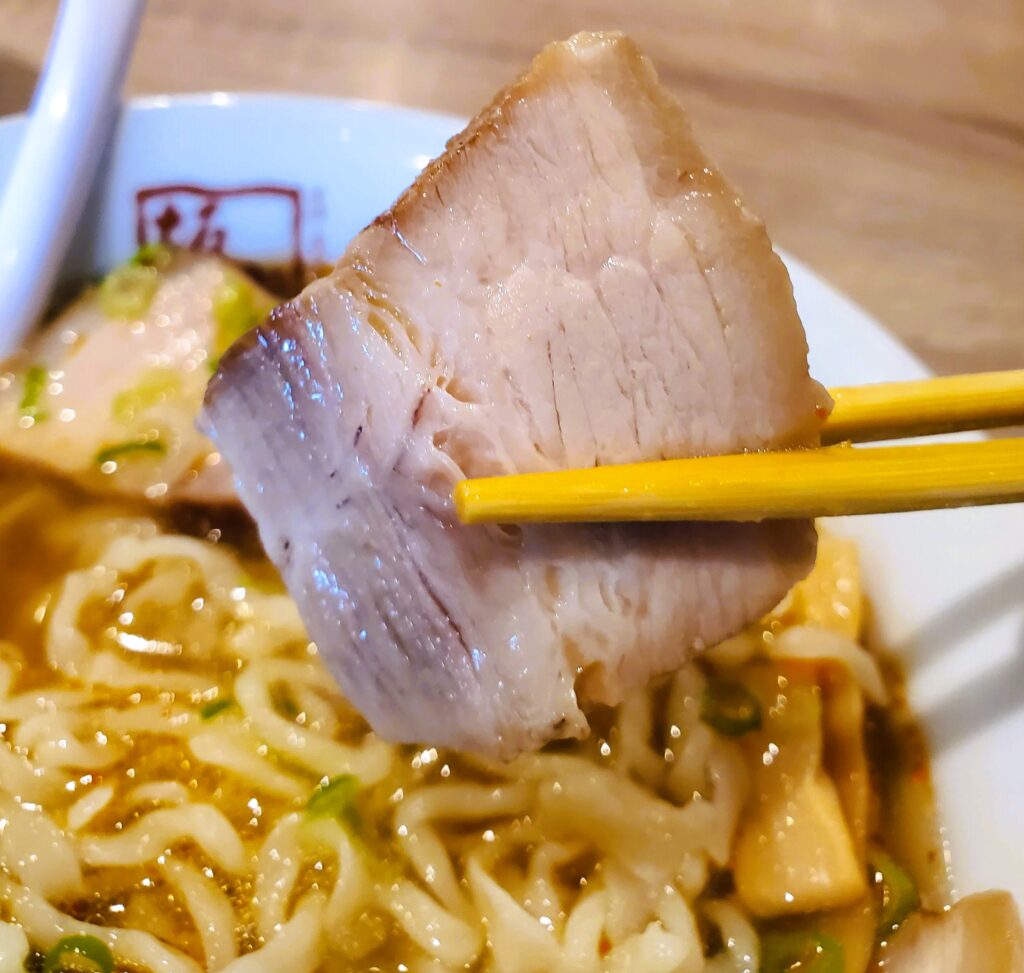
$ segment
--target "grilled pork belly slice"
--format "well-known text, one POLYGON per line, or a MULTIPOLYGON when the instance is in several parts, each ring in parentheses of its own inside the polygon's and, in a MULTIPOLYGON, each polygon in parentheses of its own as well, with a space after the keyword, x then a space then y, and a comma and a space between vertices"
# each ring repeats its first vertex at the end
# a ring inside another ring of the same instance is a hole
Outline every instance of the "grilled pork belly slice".
POLYGON ((808 375, 805 340, 787 274, 765 232, 696 145, 683 112, 631 41, 617 34, 584 34, 550 46, 460 134, 386 214, 356 237, 330 276, 315 283, 227 354, 207 393, 204 423, 235 472, 240 496, 259 524, 266 550, 280 568, 320 651, 349 697, 381 736, 507 756, 588 730, 580 703, 611 703, 762 615, 813 565, 816 535, 810 522, 462 528, 455 520, 449 492, 464 477, 816 444, 825 393, 808 375))

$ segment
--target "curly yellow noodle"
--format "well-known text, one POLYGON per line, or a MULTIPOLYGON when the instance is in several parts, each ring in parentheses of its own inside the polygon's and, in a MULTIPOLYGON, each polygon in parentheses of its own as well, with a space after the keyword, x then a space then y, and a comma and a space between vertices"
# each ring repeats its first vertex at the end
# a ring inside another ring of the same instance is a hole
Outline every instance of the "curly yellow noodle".
POLYGON ((220 970, 238 955, 235 931, 236 923, 234 910, 228 898, 215 881, 205 875, 196 867, 188 863, 173 860, 162 865, 160 870, 180 897, 190 914, 198 918, 197 928, 207 969, 213 971, 220 970))
POLYGON ((103 785, 89 790, 68 808, 66 814, 66 820, 67 828, 72 831, 79 831, 86 827, 93 818, 104 810, 115 796, 115 788, 111 785, 103 785))

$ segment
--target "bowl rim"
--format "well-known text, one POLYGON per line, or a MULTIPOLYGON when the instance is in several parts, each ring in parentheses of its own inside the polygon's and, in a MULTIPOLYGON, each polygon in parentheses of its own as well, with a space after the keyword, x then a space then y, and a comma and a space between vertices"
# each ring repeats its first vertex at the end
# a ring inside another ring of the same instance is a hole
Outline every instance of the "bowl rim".
MULTIPOLYGON (((399 104, 381 99, 315 94, 277 90, 256 89, 239 91, 212 89, 206 91, 171 93, 151 93, 128 96, 122 100, 118 113, 155 112, 171 109, 236 109, 240 107, 257 107, 260 103, 279 108, 288 104, 300 102, 314 107, 352 110, 358 112, 390 114, 410 118, 428 116, 435 122, 451 123, 454 134, 467 124, 467 116, 435 109, 399 104)), ((0 115, 0 128, 24 124, 31 112, 30 107, 23 111, 0 115)))

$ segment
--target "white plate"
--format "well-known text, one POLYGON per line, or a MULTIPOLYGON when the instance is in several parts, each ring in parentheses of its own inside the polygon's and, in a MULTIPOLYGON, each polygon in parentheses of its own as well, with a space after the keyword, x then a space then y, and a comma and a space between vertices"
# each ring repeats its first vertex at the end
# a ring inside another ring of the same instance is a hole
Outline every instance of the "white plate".
MULTIPOLYGON (((220 95, 136 101, 126 109, 66 270, 69 275, 96 273, 130 254, 141 240, 153 240, 163 226, 177 243, 221 243, 230 254, 242 257, 331 259, 356 232, 386 206, 461 125, 458 119, 399 108, 313 98, 220 95)), ((907 659, 912 698, 930 734, 942 813, 959 894, 991 887, 1009 888, 1024 903, 1024 506, 846 519, 840 528, 860 541, 868 585, 885 641, 907 659)), ((877 323, 793 258, 788 258, 797 298, 810 340, 813 373, 828 385, 920 376, 927 370, 877 323)), ((19 136, 20 119, 0 120, 0 179, 6 171, 19 136)))

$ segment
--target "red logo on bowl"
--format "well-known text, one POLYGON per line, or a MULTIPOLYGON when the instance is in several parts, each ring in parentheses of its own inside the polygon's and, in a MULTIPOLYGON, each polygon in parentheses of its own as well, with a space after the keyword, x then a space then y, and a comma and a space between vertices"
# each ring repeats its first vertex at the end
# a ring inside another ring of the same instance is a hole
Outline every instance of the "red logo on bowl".
POLYGON ((136 232, 138 245, 158 242, 203 252, 228 253, 239 258, 272 256, 281 260, 301 260, 302 199, 298 190, 290 187, 261 185, 218 189, 186 184, 174 184, 142 188, 136 192, 136 232), (254 227, 258 228, 259 254, 249 254, 254 227), (242 226, 250 240, 241 239, 242 226), (239 232, 239 239, 232 240, 232 232, 239 232))

